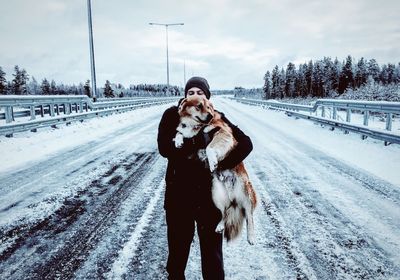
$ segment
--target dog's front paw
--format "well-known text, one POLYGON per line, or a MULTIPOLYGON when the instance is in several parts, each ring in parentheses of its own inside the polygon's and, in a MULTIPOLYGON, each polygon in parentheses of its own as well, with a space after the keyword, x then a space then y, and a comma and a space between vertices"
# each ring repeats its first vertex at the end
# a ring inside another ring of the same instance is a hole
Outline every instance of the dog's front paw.
POLYGON ((210 170, 212 173, 215 170, 218 164, 217 154, 216 154, 215 150, 211 148, 207 148, 206 151, 207 156, 210 170))
POLYGON ((221 233, 224 231, 225 225, 224 227, 224 223, 222 220, 217 226, 215 230, 216 233, 221 233))
POLYGON ((183 144, 183 135, 181 134, 177 134, 174 139, 173 139, 175 143, 175 147, 177 148, 181 148, 183 144))
POLYGON ((255 239, 254 234, 249 234, 248 233, 247 240, 250 245, 254 245, 255 243, 255 239))

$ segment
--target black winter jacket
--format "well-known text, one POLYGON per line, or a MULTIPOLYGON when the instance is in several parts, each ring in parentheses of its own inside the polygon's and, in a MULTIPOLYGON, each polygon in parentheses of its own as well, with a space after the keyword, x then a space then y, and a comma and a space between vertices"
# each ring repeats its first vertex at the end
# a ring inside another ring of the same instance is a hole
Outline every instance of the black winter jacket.
MULTIPOLYGON (((168 159, 168 163, 166 175, 166 188, 164 208, 167 210, 186 211, 190 214, 197 209, 204 208, 215 208, 212 202, 211 193, 211 182, 212 178, 209 170, 203 163, 195 159, 188 159, 189 155, 196 153, 198 148, 192 141, 185 141, 181 148, 176 148, 173 139, 176 134, 176 129, 179 123, 178 106, 173 106, 165 111, 160 122, 158 130, 158 148, 161 155, 168 159)), ((236 126, 231 123, 221 114, 223 119, 231 128, 234 136, 238 143, 237 145, 224 160, 219 163, 218 168, 222 170, 232 168, 244 160, 251 151, 253 147, 250 138, 246 135, 236 126)))

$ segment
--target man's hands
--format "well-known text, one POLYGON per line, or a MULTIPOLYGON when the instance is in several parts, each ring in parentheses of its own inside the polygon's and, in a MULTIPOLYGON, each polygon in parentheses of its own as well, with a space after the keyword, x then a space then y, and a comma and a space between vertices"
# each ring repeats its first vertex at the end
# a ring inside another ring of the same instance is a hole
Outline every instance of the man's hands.
POLYGON ((176 149, 177 148, 184 148, 188 150, 188 152, 191 151, 194 153, 199 150, 204 149, 206 148, 208 144, 212 141, 214 135, 219 129, 220 128, 215 128, 210 131, 206 132, 205 131, 205 127, 203 127, 198 133, 198 134, 191 138, 184 138, 182 134, 178 132, 173 140, 174 140, 176 149))

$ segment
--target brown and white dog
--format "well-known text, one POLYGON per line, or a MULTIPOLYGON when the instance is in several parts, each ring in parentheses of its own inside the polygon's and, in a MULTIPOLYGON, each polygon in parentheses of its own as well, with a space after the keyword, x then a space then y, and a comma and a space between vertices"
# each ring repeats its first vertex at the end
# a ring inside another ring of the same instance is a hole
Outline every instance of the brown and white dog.
POLYGON ((199 150, 198 155, 199 159, 207 163, 213 176, 212 185, 212 195, 213 201, 222 214, 222 219, 216 227, 216 232, 220 232, 224 231, 225 238, 229 241, 237 237, 241 231, 243 226, 243 222, 246 217, 247 225, 247 239, 250 244, 254 244, 254 231, 253 212, 257 203, 257 198, 245 168, 243 162, 239 163, 235 168, 221 171, 217 170, 218 163, 224 159, 235 146, 237 142, 233 136, 232 131, 228 124, 223 121, 219 112, 215 111, 210 101, 205 98, 197 96, 191 96, 182 100, 178 110, 180 117, 180 122, 177 128, 177 133, 174 139, 176 148, 180 148, 183 144, 183 138, 193 138, 204 126, 204 131, 208 132, 216 128, 219 128, 208 145, 205 150, 199 150))

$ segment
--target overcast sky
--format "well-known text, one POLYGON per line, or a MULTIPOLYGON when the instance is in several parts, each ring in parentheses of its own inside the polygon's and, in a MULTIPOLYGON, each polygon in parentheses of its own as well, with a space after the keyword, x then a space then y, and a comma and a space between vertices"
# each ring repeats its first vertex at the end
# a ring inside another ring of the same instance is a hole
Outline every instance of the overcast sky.
MULTIPOLYGON (((184 22, 184 26, 169 27, 170 84, 182 86, 184 81, 184 61, 186 61, 186 77, 197 75, 207 77, 212 89, 229 89, 239 85, 248 88, 262 86, 264 73, 276 65, 285 67, 289 61, 300 63, 310 59, 320 59, 325 56, 338 57, 341 61, 349 54, 356 58, 376 58, 379 63, 400 62, 400 0, 332 0, 307 1, 285 0, 276 1, 268 0, 196 0, 155 1, 147 0, 92 0, 92 6, 97 78, 99 86, 103 86, 106 79, 125 85, 143 83, 166 83, 166 61, 165 28, 160 26, 149 26, 149 22, 171 23, 184 22)), ((69 84, 83 82, 90 78, 90 73, 86 0, 0 0, 1 13, 0 20, 0 64, 11 79, 13 65, 19 65, 40 82, 44 77, 69 84)))

